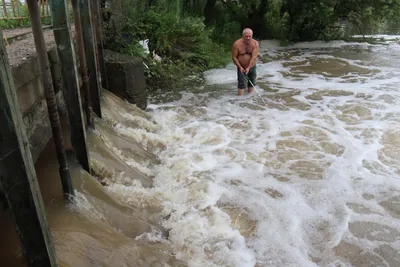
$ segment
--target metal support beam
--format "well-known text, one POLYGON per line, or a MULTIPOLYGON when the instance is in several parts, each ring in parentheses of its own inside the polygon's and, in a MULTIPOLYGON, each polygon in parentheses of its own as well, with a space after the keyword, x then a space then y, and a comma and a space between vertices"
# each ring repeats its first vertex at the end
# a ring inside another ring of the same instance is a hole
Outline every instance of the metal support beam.
POLYGON ((58 266, 56 252, 54 247, 49 229, 43 202, 29 146, 29 142, 26 134, 22 116, 16 94, 16 89, 9 65, 2 32, 0 32, 0 186, 3 190, 14 221, 17 232, 21 245, 23 255, 27 266, 36 267, 58 266))
POLYGON ((59 118, 51 74, 46 45, 43 33, 38 4, 36 0, 28 0, 27 3, 29 11, 32 28, 32 32, 34 38, 40 72, 45 94, 47 105, 52 131, 53 137, 55 144, 58 161, 60 166, 59 170, 65 198, 69 198, 70 195, 74 195, 71 178, 66 156, 62 131, 59 118))
POLYGON ((96 67, 96 57, 95 52, 93 30, 91 20, 90 4, 90 0, 78 0, 79 6, 80 20, 81 20, 84 45, 85 49, 86 59, 88 70, 89 81, 90 91, 91 100, 94 113, 101 118, 102 118, 100 102, 101 92, 101 87, 99 78, 99 74, 96 67))
POLYGON ((96 69, 96 73, 98 74, 99 84, 100 88, 102 88, 102 83, 99 60, 99 56, 98 45, 97 46, 98 40, 98 32, 99 26, 98 28, 97 13, 95 8, 96 6, 96 1, 98 0, 88 0, 89 2, 89 7, 90 17, 92 28, 93 45, 95 57, 96 69))
POLYGON ((77 159, 85 170, 90 173, 90 167, 86 142, 86 135, 82 111, 82 103, 80 95, 79 85, 76 66, 75 52, 73 44, 71 42, 70 27, 67 15, 67 2, 63 0, 51 0, 50 4, 53 28, 57 49, 58 57, 60 61, 64 88, 63 89, 64 98, 67 104, 69 123, 71 135, 71 140, 77 159))
POLYGON ((103 88, 108 90, 108 84, 105 65, 104 56, 104 52, 103 48, 104 44, 103 20, 101 5, 101 0, 95 0, 96 7, 97 13, 97 34, 98 38, 97 41, 98 53, 98 57, 100 68, 101 77, 102 87, 103 88))
POLYGON ((89 80, 86 60, 84 43, 83 38, 82 30, 82 26, 80 18, 79 9, 77 0, 71 0, 72 7, 73 11, 74 21, 76 36, 76 40, 78 48, 78 52, 80 64, 80 68, 82 80, 82 86, 85 99, 85 104, 86 118, 88 126, 92 127, 94 126, 93 121, 93 111, 91 99, 91 95, 89 85, 89 80))

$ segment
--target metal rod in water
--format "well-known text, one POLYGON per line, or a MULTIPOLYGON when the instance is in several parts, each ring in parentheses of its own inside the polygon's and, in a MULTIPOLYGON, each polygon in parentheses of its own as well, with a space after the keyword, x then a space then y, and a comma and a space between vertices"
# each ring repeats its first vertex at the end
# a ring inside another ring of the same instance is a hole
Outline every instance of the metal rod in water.
MULTIPOLYGON (((249 80, 246 74, 245 76, 248 82, 250 82, 250 83, 253 87, 256 92, 257 92, 263 103, 267 106, 267 105, 260 93, 256 88, 254 84, 252 83, 250 79, 249 80)), ((274 118, 275 122, 276 120, 273 115, 271 116, 274 118)), ((279 125, 278 128, 280 129, 279 125)))
POLYGON ((253 87, 254 89, 258 94, 264 104, 267 105, 260 93, 256 88, 249 78, 248 78, 246 74, 245 76, 248 82, 250 82, 250 83, 253 87))

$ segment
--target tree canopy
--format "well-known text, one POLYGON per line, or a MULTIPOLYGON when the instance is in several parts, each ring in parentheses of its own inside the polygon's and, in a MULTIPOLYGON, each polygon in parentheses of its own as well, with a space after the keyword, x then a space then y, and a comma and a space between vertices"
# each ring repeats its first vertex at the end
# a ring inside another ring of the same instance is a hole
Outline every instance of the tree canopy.
POLYGON ((398 33, 400 24, 400 0, 394 0, 185 0, 185 4, 194 14, 204 16, 206 26, 223 26, 220 24, 236 22, 240 28, 251 27, 259 38, 270 38, 285 39, 291 41, 307 41, 319 39, 335 39, 347 33, 355 34, 376 33, 398 33), (203 13, 199 12, 202 7, 203 13))

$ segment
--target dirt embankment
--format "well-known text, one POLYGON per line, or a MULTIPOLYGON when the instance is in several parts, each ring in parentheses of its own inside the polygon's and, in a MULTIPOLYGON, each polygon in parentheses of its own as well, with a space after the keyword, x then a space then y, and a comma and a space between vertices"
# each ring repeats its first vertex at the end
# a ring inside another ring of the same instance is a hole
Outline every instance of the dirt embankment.
MULTIPOLYGON (((8 44, 6 47, 10 65, 12 66, 16 66, 22 63, 28 58, 36 55, 36 50, 33 36, 31 28, 18 28, 16 29, 10 29, 2 31, 5 38, 8 44)), ((43 30, 44 37, 46 44, 48 50, 52 48, 56 45, 54 38, 53 31, 50 27, 46 26, 43 30)), ((75 33, 73 27, 71 30, 73 37, 75 33)))

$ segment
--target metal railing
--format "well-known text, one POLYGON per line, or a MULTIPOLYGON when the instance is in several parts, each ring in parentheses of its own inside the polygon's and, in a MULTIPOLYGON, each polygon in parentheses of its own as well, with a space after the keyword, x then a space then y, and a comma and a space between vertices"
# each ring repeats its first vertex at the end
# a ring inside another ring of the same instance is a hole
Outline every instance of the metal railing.
MULTIPOLYGON (((3 20, 20 20, 29 18, 29 13, 26 0, 0 0, 0 21, 3 20)), ((37 0, 37 5, 38 3, 41 18, 50 17, 49 4, 49 0, 37 0)))

